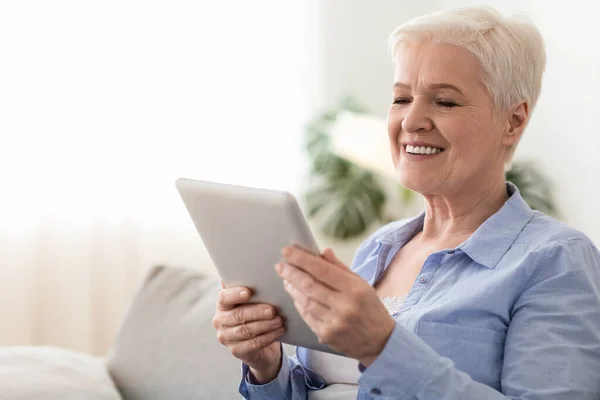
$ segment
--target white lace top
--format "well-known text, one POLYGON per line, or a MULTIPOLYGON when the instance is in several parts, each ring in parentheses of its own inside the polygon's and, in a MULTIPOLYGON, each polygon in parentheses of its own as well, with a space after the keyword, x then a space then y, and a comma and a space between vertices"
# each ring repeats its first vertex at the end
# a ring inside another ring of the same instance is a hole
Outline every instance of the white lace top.
POLYGON ((398 296, 380 297, 386 308, 390 314, 390 315, 395 316, 399 314, 399 311, 403 304, 406 300, 408 296, 408 293, 403 296, 398 296))
MULTIPOLYGON (((355 400, 357 395, 358 387, 357 382, 360 376, 358 368, 358 362, 354 359, 316 351, 308 350, 307 353, 306 366, 316 372, 326 381, 328 385, 325 389, 316 391, 309 391, 308 400, 355 400)), ((404 296, 381 297, 381 300, 390 314, 394 317, 399 314, 399 310, 407 298, 408 294, 404 296)))

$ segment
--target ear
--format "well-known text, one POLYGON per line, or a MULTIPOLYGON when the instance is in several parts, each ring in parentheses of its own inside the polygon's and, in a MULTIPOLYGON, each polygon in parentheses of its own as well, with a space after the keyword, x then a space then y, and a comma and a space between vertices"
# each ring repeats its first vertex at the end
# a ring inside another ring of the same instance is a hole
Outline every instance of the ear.
POLYGON ((523 102, 513 109, 509 117, 508 124, 508 128, 504 136, 503 141, 504 145, 509 146, 516 144, 519 140, 525 128, 529 118, 529 108, 527 103, 523 102))

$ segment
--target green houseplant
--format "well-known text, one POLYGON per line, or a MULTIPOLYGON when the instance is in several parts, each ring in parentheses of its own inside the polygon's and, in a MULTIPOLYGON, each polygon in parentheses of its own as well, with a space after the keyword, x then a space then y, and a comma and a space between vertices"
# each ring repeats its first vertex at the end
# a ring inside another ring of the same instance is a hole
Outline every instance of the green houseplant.
MULTIPOLYGON (((400 201, 408 205, 416 198, 413 192, 337 155, 332 151, 328 129, 335 122, 337 114, 342 111, 349 111, 357 113, 366 113, 365 108, 348 96, 342 100, 338 108, 324 112, 308 124, 306 131, 306 148, 310 161, 310 177, 308 186, 304 194, 304 199, 309 216, 317 221, 319 228, 324 235, 338 239, 351 239, 364 234, 372 224, 378 222, 382 224, 389 222, 390 218, 385 212, 385 205, 389 198, 389 186, 398 192, 400 201)), ((552 215, 556 214, 556 208, 551 193, 551 186, 547 178, 530 163, 514 163, 512 168, 506 173, 506 179, 517 186, 526 202, 533 208, 552 215)))

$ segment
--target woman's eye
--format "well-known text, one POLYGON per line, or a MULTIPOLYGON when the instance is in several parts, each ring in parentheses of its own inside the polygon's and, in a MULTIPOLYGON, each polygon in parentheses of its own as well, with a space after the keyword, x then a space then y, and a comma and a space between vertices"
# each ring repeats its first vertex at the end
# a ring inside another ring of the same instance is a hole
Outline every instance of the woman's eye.
POLYGON ((438 99, 437 104, 443 107, 451 108, 457 106, 457 104, 451 101, 443 100, 439 100, 438 99))
POLYGON ((393 102, 393 104, 408 104, 410 101, 410 99, 406 98, 395 98, 393 102))

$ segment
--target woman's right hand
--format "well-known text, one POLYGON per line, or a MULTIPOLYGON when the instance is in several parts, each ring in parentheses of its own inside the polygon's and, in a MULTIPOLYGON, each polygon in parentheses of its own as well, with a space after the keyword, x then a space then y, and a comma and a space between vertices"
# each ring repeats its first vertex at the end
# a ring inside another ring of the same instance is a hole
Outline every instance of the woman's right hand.
POLYGON ((251 293, 248 288, 239 286, 227 288, 222 289, 219 295, 216 312, 213 318, 213 325, 216 331, 219 342, 227 347, 234 356, 250 367, 250 372, 255 383, 264 384, 276 378, 280 368, 282 359, 281 346, 277 339, 285 332, 281 317, 277 315, 273 306, 266 304, 245 304, 251 299, 251 293))

